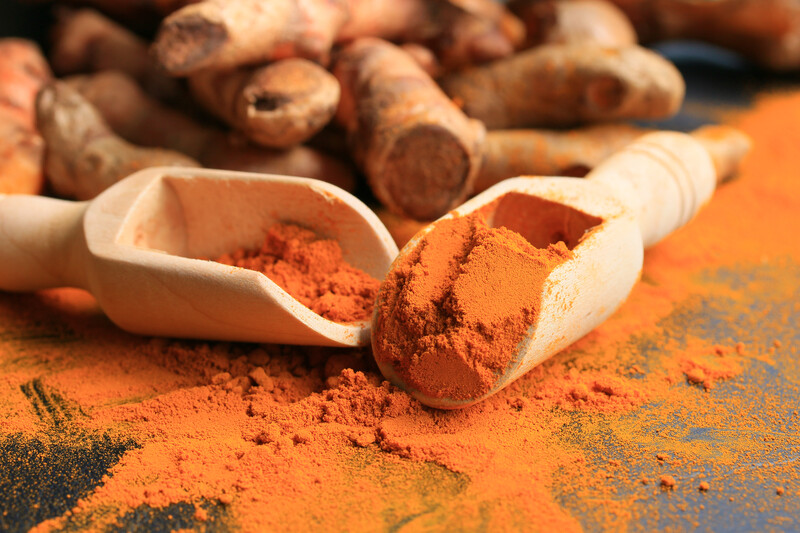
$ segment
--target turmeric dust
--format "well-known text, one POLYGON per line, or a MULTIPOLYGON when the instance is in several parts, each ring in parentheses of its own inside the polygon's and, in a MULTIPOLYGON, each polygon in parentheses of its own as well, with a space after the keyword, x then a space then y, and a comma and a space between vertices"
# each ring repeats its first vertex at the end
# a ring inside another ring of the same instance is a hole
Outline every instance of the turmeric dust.
POLYGON ((93 531, 134 529, 262 530, 449 530, 636 531, 701 529, 798 530, 800 423, 800 340, 798 336, 800 276, 800 185, 796 144, 800 134, 800 92, 764 96, 732 122, 753 138, 753 147, 738 178, 723 186, 696 219, 647 252, 642 277, 627 301, 604 325, 485 401, 457 412, 431 410, 381 379, 368 351, 142 339, 114 329, 88 294, 71 289, 46 291, 33 295, 0 293, 0 486, 0 529, 93 531))
POLYGON ((503 227, 491 228, 481 211, 470 215, 439 221, 422 239, 415 249, 392 268, 384 284, 375 332, 376 360, 392 365, 407 385, 427 396, 451 398, 456 400, 477 398, 488 392, 508 367, 517 346, 530 326, 535 325, 545 278, 553 268, 573 255, 562 241, 539 250, 519 234, 503 227))
POLYGON ((379 281, 368 274, 351 266, 344 261, 339 243, 334 240, 318 238, 312 231, 290 224, 277 224, 268 229, 262 248, 254 250, 240 249, 216 258, 217 262, 259 271, 263 273, 296 299, 316 313, 329 320, 343 323, 367 320, 371 315, 379 281))

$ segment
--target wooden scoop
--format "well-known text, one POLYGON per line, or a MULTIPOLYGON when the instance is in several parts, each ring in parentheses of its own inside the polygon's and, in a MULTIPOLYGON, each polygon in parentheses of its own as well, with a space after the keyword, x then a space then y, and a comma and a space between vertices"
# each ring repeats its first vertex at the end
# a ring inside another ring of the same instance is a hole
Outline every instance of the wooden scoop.
MULTIPOLYGON (((452 353, 447 363, 426 363, 425 369, 447 369, 434 376, 420 376, 421 354, 399 353, 384 341, 390 337, 385 327, 387 316, 381 316, 381 301, 386 298, 387 282, 381 285, 373 321, 373 350, 380 369, 387 378, 427 405, 440 408, 458 408, 470 405, 497 392, 535 366, 582 337, 610 316, 623 302, 640 276, 643 260, 643 248, 652 245, 687 222, 712 195, 716 179, 714 167, 708 151, 698 141, 682 133, 659 132, 645 135, 601 164, 584 181, 571 178, 514 178, 495 185, 423 230, 402 249, 392 268, 396 268, 430 232, 435 231, 438 222, 482 210, 491 228, 503 226, 517 232, 539 249, 563 240, 573 256, 554 268, 547 276, 542 286, 538 316, 517 345, 504 371, 493 376, 493 381, 476 394, 461 386, 472 378, 475 366, 470 354, 463 354, 467 361, 454 364, 452 353), (455 368, 464 368, 462 376, 455 368), (443 395, 442 390, 455 391, 443 395)), ((493 291, 488 286, 485 298, 492 299, 493 291)))
POLYGON ((295 223, 340 243, 345 261, 381 280, 398 250, 390 235, 373 212, 353 196, 334 186, 314 179, 189 168, 160 168, 142 170, 112 186, 90 202, 73 202, 33 196, 0 196, 0 290, 26 291, 65 286, 83 288, 92 293, 112 321, 129 332, 149 335, 256 342, 340 346, 364 345, 369 341, 370 322, 344 324, 328 321, 301 304, 262 273, 194 258, 215 257, 240 247, 259 248, 269 227, 278 222, 295 223))

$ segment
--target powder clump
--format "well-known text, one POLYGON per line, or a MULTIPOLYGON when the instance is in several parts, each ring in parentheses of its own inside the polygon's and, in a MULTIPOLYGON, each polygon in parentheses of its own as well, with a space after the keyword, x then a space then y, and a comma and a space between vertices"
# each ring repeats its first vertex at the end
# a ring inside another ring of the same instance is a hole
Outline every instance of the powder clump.
POLYGON ((291 224, 275 224, 268 231, 261 248, 248 250, 243 248, 216 258, 217 262, 258 271, 263 273, 301 303, 328 320, 343 323, 367 320, 371 314, 379 282, 367 273, 350 265, 344 260, 339 243, 331 239, 321 239, 313 231, 291 224))
POLYGON ((415 250, 392 269, 382 290, 376 330, 376 359, 391 365, 409 386, 428 396, 456 399, 475 399, 488 392, 509 365, 516 347, 529 327, 537 321, 540 297, 545 279, 556 266, 572 256, 562 241, 539 250, 519 234, 504 227, 491 228, 482 212, 477 212, 467 216, 440 221, 424 237, 415 250))

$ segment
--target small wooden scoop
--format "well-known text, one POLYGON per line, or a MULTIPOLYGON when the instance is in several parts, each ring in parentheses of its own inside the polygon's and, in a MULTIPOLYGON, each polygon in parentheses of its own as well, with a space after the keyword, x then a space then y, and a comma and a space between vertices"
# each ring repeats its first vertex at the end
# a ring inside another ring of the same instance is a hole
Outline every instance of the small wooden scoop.
MULTIPOLYGON (((715 171, 708 151, 695 139, 680 133, 659 132, 645 135, 600 165, 584 180, 569 178, 515 178, 497 184, 439 220, 463 216, 482 209, 491 228, 503 226, 520 234, 539 249, 562 240, 572 250, 572 257, 554 268, 544 280, 537 317, 517 346, 503 372, 492 377, 494 381, 475 394, 460 383, 472 383, 474 364, 468 353, 464 363, 425 363, 427 369, 446 369, 430 379, 419 374, 421 366, 413 367, 423 354, 402 353, 387 346, 386 316, 381 316, 381 304, 387 284, 382 284, 373 321, 373 351, 383 374, 425 404, 440 408, 458 408, 470 405, 497 392, 532 368, 588 333, 613 313, 624 301, 639 277, 643 262, 643 248, 652 245, 690 220, 703 204, 709 200, 715 187, 715 171), (455 368, 464 369, 462 377, 455 368), (445 395, 442 390, 455 391, 445 395)), ((423 230, 402 249, 393 266, 402 262, 438 223, 434 223, 423 230)), ((486 299, 493 297, 492 288, 487 286, 486 299)))
POLYGON ((349 324, 330 322, 301 304, 262 273, 194 258, 215 257, 240 247, 259 248, 269 227, 278 222, 295 223, 340 243, 345 261, 381 280, 398 250, 390 235, 371 210, 350 194, 330 184, 311 179, 191 168, 158 168, 141 170, 111 187, 90 202, 73 202, 33 196, 0 196, 0 290, 29 291, 66 285, 91 291, 112 321, 127 331, 146 335, 258 342, 340 346, 364 345, 369 341, 370 325, 367 321, 349 324))

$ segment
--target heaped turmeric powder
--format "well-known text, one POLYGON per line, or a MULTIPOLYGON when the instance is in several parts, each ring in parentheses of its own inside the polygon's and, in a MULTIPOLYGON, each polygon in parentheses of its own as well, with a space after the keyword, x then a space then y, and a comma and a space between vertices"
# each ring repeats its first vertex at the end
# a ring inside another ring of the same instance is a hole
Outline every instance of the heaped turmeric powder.
POLYGON ((313 231, 291 224, 276 224, 268 230, 261 248, 253 250, 240 249, 216 258, 217 262, 259 271, 263 273, 296 299, 324 318, 338 322, 351 322, 367 320, 371 316, 373 304, 378 287, 379 281, 363 271, 347 264, 343 258, 340 244, 333 239, 319 239, 313 231))
POLYGON ((375 324, 375 356, 378 361, 392 366, 406 385, 426 396, 463 400, 479 398, 490 390, 509 365, 516 347, 530 326, 536 323, 544 280, 554 267, 568 259, 572 254, 562 241, 542 249, 536 248, 521 235, 509 229, 490 227, 479 210, 471 215, 438 221, 411 253, 402 257, 393 267, 383 285, 380 307, 375 324))

